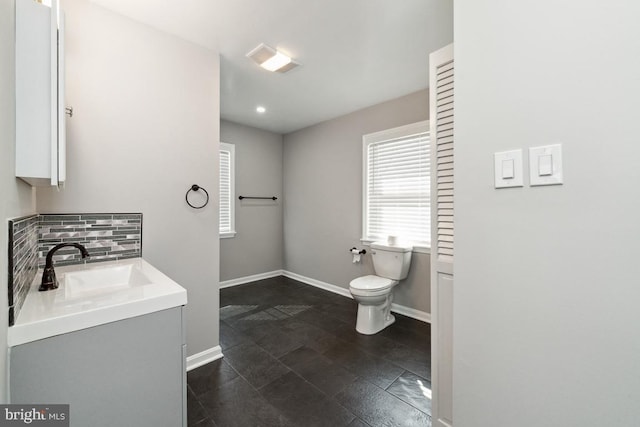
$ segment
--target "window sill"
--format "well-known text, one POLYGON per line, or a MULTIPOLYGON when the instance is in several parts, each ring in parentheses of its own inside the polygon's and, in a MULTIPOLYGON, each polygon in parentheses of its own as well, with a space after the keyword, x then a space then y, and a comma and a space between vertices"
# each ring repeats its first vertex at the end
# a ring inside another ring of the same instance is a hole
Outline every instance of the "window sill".
MULTIPOLYGON (((430 248, 430 246, 424 245, 413 245, 413 249, 412 252, 415 253, 429 254, 431 253, 430 248)), ((363 245, 370 246, 370 244, 377 240, 366 239, 365 240, 364 238, 360 240, 363 245)))
POLYGON ((222 233, 219 234, 219 238, 224 239, 230 238, 234 238, 236 234, 235 230, 230 232, 226 232, 222 233))

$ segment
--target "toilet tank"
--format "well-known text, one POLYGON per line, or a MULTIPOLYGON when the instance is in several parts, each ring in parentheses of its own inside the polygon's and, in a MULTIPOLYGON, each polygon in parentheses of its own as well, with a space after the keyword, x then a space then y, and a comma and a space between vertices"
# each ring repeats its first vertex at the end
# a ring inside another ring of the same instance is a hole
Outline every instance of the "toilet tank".
POLYGON ((413 246, 403 245, 390 245, 385 242, 375 242, 370 244, 374 268, 377 276, 383 277, 395 280, 401 280, 407 277, 410 265, 413 246))

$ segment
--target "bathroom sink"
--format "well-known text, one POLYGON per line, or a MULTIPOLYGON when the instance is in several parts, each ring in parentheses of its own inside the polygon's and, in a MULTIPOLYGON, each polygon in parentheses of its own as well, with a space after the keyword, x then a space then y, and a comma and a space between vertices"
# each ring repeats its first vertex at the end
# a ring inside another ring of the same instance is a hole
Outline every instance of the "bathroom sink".
POLYGON ((98 262, 82 265, 57 266, 56 271, 59 282, 59 288, 43 292, 38 291, 42 273, 36 274, 14 326, 10 327, 7 340, 10 347, 50 337, 167 309, 187 304, 187 294, 185 289, 140 257, 122 260, 98 262))
POLYGON ((76 298, 120 291, 126 288, 131 288, 151 284, 151 280, 138 268, 132 264, 123 265, 96 267, 88 270, 71 272, 65 274, 63 280, 64 284, 63 289, 66 298, 76 298))

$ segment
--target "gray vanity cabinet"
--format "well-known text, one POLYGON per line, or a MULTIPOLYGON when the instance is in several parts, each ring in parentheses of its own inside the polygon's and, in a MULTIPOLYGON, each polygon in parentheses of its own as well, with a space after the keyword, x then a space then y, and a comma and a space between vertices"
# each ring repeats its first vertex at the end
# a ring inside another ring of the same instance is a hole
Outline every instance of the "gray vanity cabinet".
POLYGON ((165 426, 169 427, 186 426, 186 404, 185 335, 183 306, 85 329, 16 346, 10 349, 10 398, 12 403, 49 404, 70 404, 70 426, 75 427, 106 427, 121 426, 152 427, 165 426))

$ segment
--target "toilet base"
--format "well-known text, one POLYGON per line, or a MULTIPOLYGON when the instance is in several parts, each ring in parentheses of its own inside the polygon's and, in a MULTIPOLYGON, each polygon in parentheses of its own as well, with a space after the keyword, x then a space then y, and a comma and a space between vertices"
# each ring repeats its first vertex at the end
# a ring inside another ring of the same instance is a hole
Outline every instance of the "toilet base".
POLYGON ((376 334, 395 322, 395 317, 390 312, 390 308, 391 302, 389 297, 385 303, 378 305, 367 305, 359 304, 358 309, 356 327, 356 331, 365 335, 371 335, 376 334))

